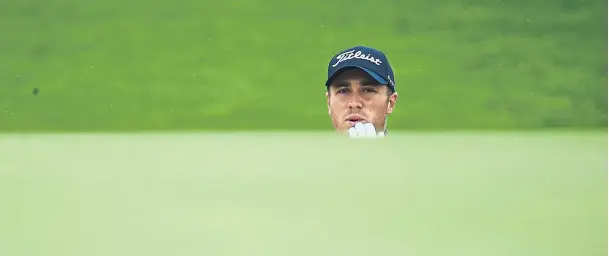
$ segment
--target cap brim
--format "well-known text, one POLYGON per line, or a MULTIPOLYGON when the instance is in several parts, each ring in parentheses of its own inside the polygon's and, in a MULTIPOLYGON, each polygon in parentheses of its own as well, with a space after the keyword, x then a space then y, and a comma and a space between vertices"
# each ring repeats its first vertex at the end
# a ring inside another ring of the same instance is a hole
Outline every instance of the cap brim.
POLYGON ((326 86, 329 86, 332 81, 337 75, 343 71, 348 68, 357 68, 364 71, 380 84, 387 85, 389 84, 388 81, 381 76, 374 72, 368 69, 359 66, 351 65, 350 66, 346 66, 342 67, 332 74, 332 75, 326 82, 326 86))

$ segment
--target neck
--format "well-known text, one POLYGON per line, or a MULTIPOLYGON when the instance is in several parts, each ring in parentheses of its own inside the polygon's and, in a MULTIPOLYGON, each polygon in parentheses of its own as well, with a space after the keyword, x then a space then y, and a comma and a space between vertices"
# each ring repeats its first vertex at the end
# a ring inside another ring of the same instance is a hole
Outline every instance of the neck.
POLYGON ((385 120, 383 130, 386 135, 387 132, 387 126, 388 118, 386 115, 385 120))

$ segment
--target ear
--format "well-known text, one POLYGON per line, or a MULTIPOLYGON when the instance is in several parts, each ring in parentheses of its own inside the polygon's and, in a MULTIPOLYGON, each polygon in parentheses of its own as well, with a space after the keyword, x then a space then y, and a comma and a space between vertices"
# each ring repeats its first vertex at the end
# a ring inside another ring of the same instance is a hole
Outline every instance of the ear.
POLYGON ((328 112, 331 116, 330 105, 330 96, 327 90, 325 93, 327 104, 328 110, 328 112))
POLYGON ((387 109, 387 114, 391 114, 393 112, 396 102, 398 98, 398 96, 397 92, 394 92, 393 94, 389 96, 388 104, 387 109))

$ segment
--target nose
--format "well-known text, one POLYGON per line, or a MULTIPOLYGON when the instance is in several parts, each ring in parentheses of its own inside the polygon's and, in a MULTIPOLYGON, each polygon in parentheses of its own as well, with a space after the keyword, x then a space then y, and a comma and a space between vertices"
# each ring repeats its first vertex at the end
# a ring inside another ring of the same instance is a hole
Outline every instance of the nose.
POLYGON ((349 109, 362 109, 363 107, 363 103, 359 95, 355 94, 349 99, 348 104, 349 109))

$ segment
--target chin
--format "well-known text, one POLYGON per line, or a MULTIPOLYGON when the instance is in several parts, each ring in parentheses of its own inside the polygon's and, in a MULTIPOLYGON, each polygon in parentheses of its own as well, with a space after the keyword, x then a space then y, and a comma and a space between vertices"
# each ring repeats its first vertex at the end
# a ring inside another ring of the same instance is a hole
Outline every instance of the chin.
POLYGON ((351 126, 347 123, 343 123, 345 124, 341 124, 335 125, 335 127, 334 128, 336 132, 348 132, 349 128, 351 128, 351 126))

